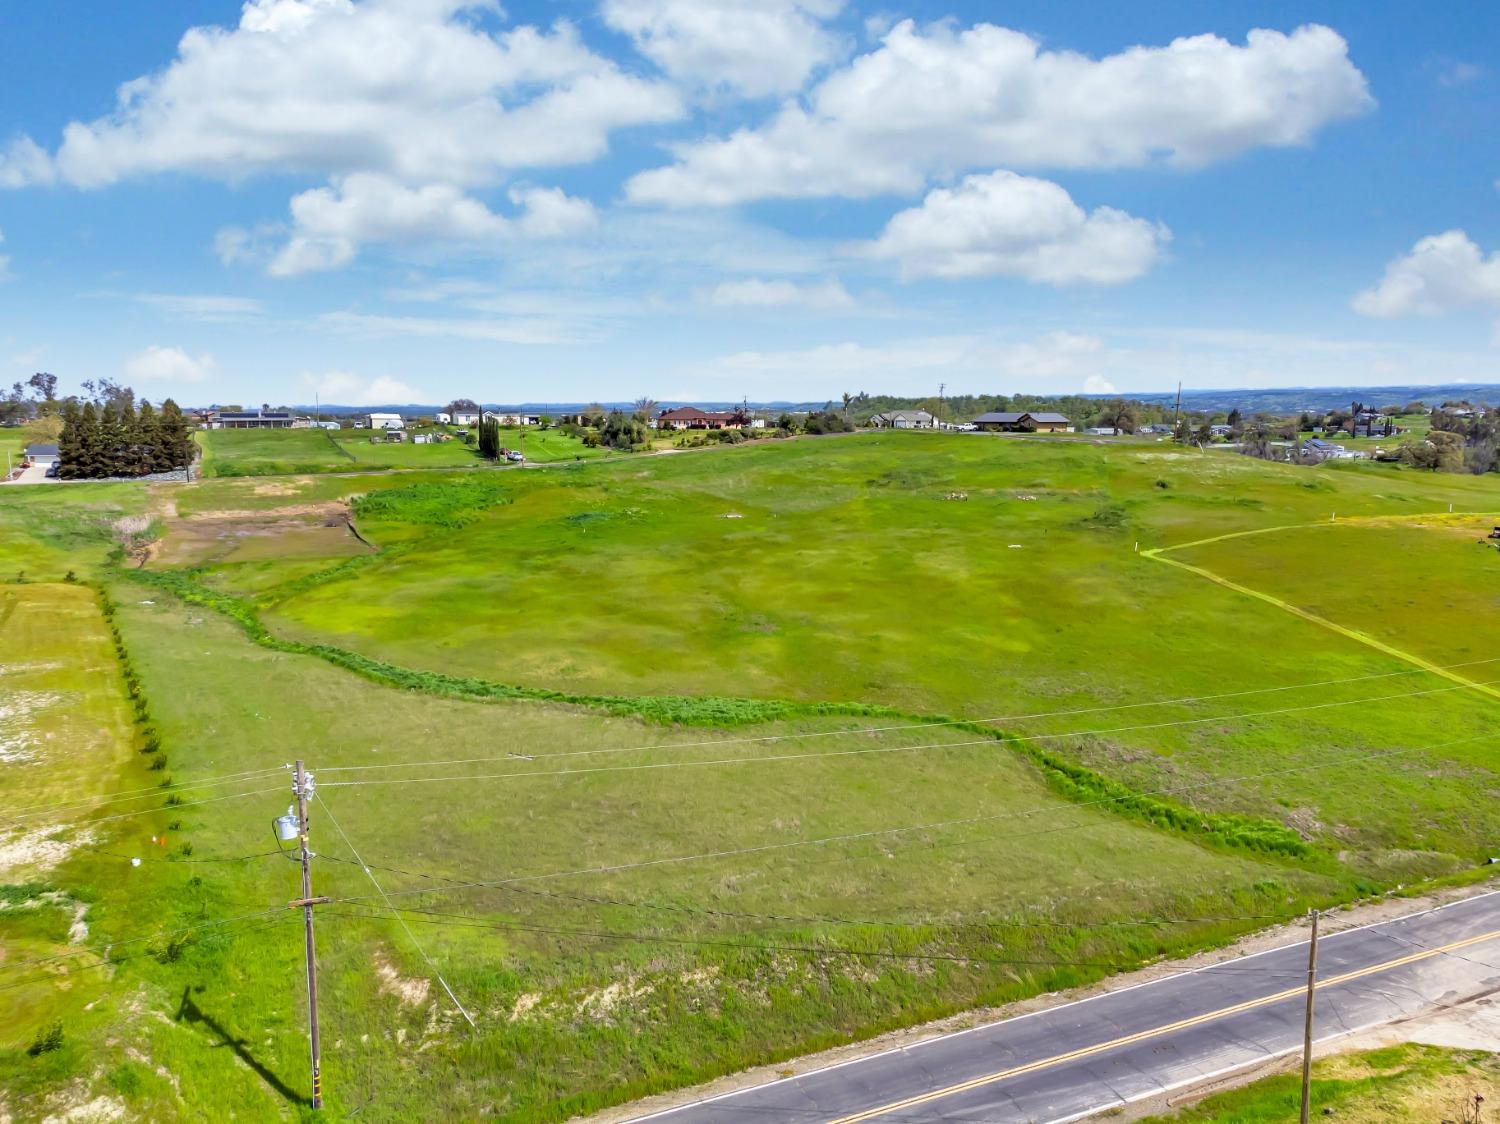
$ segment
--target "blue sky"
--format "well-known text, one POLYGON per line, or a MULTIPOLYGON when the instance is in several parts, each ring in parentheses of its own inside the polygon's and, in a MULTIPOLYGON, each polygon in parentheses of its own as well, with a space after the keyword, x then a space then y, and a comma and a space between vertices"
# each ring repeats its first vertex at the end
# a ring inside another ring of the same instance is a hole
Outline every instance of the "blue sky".
POLYGON ((103 375, 182 402, 443 401, 458 395, 503 402, 637 398, 818 400, 849 392, 992 392, 1497 381, 1500 250, 1500 7, 1329 3, 867 4, 822 0, 603 0, 599 3, 463 3, 458 0, 274 0, 32 5, 0 0, 0 236, 0 380, 52 370, 68 385, 103 375))

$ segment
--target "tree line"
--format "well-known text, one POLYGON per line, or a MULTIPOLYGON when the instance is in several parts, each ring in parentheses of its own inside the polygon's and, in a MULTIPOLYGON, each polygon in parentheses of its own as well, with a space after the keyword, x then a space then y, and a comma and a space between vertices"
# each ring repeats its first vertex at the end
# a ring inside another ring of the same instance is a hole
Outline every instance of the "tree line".
POLYGON ((93 402, 66 401, 62 404, 58 476, 70 479, 93 479, 109 477, 134 477, 184 468, 191 463, 195 450, 187 421, 173 399, 165 399, 159 411, 143 400, 137 410, 133 401, 108 401, 100 407, 93 402))

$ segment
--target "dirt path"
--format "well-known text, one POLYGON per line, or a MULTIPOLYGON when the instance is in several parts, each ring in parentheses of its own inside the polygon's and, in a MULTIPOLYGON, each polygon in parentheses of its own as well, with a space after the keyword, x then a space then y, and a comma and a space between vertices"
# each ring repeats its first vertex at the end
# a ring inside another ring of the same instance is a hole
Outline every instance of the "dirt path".
MULTIPOLYGON (((1275 596, 1233 581, 1206 568, 1168 557, 1167 553, 1250 536, 1327 526, 1320 523, 1279 526, 1231 533, 1175 545, 1141 551, 1143 556, 1204 578, 1226 588, 1261 601, 1423 670, 1496 699, 1500 699, 1500 689, 1475 681, 1356 629, 1350 628, 1301 608, 1275 596)), ((1437 514, 1427 513, 1396 517, 1388 516, 1354 517, 1332 523, 1340 525, 1410 523, 1418 520, 1438 518, 1437 514)), ((1468 512, 1464 513, 1442 513, 1441 517, 1450 518, 1455 515, 1492 517, 1490 512, 1468 512)))

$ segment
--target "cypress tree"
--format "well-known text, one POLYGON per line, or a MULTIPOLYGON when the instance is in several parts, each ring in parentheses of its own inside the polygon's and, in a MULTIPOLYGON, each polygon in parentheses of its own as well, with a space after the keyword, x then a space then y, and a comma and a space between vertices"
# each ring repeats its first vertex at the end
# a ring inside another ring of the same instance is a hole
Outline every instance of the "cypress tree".
POLYGON ((139 473, 143 475, 162 470, 161 432, 159 419, 149 401, 142 400, 136 419, 136 440, 139 462, 139 473))
POLYGON ((77 461, 72 475, 77 478, 90 478, 103 475, 100 450, 101 444, 101 432, 98 412, 93 402, 84 405, 80 414, 78 428, 77 461))
POLYGON ((79 408, 73 400, 64 404, 62 413, 63 428, 59 438, 59 459, 58 476, 65 478, 72 478, 76 476, 80 459, 81 437, 81 420, 79 408))
POLYGON ((192 464, 194 452, 194 443, 185 418, 173 399, 168 398, 163 401, 158 421, 159 438, 164 454, 157 463, 165 462, 168 469, 185 468, 192 464))
POLYGON ((128 463, 125 455, 126 435, 120 412, 113 403, 107 403, 100 414, 99 425, 98 470, 92 474, 97 477, 128 475, 128 463))

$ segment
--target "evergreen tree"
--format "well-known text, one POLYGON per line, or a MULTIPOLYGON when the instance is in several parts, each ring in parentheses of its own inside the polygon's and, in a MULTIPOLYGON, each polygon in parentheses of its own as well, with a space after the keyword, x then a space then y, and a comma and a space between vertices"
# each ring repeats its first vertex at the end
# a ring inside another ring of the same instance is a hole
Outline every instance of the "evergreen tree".
POLYGON ((126 475, 126 461, 123 454, 126 443, 126 434, 120 412, 114 404, 106 404, 99 416, 98 435, 97 470, 90 474, 95 477, 126 475))
POLYGON ((62 409, 63 428, 59 438, 59 459, 58 476, 65 478, 73 478, 77 473, 80 458, 82 422, 80 412, 76 402, 68 401, 62 409))
POLYGON ((77 459, 72 476, 78 478, 89 478, 105 474, 101 471, 100 442, 100 422, 98 412, 94 404, 90 402, 83 406, 79 419, 77 445, 77 459))
POLYGON ((143 400, 137 418, 137 444, 142 474, 167 471, 173 467, 171 451, 163 444, 160 419, 149 402, 143 400))
POLYGON ((168 469, 185 468, 191 465, 194 459, 195 447, 186 419, 173 399, 167 397, 162 404, 158 422, 160 441, 165 453, 161 460, 166 462, 168 469))

